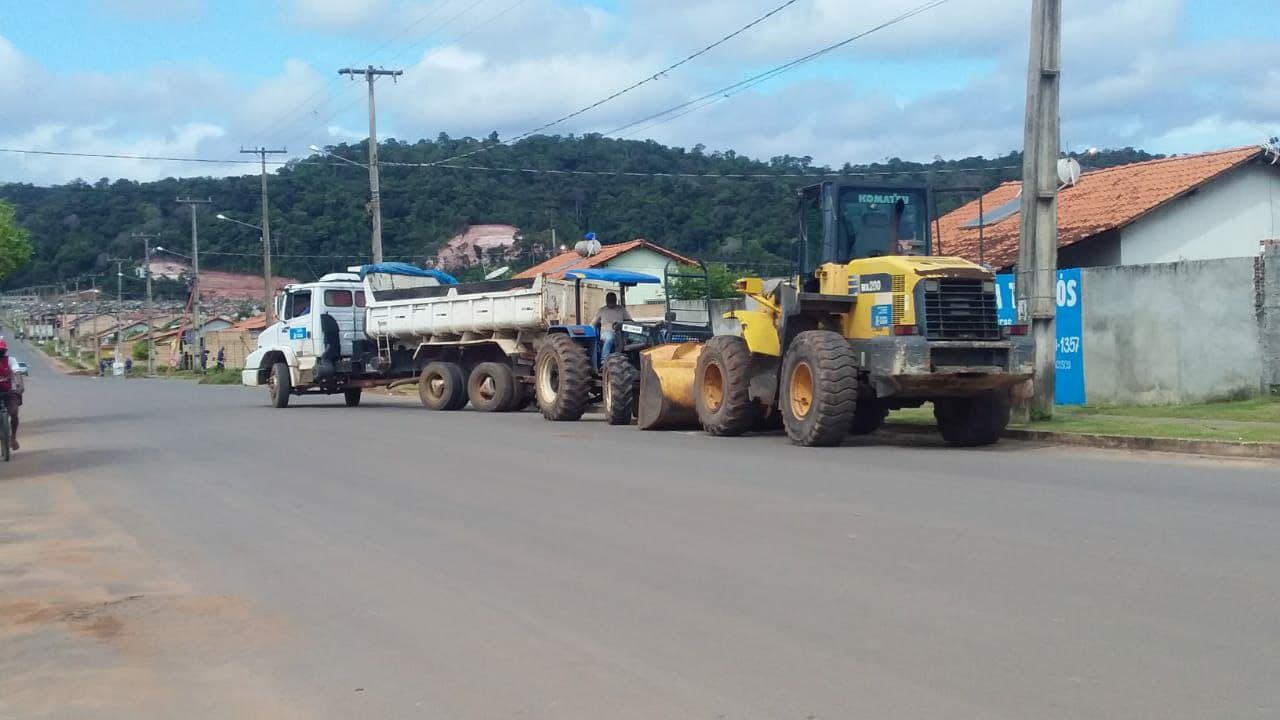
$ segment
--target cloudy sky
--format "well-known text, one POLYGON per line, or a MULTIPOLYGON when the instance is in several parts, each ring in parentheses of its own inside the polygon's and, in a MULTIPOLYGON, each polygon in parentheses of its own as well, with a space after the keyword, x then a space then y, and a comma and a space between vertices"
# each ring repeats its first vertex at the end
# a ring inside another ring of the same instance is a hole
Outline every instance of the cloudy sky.
MULTIPOLYGON (((785 0, 43 0, 0 0, 0 148, 234 159, 242 145, 266 144, 306 155, 306 147, 365 137, 365 86, 337 76, 338 67, 373 65, 405 69, 400 82, 378 84, 379 135, 411 140, 438 134, 511 137, 586 105, 659 70, 780 5, 785 0)), ((678 145, 734 150, 754 156, 811 155, 820 163, 867 162, 894 156, 919 160, 1005 152, 1020 146, 1030 0, 953 0, 770 81, 661 124, 643 123, 618 134, 678 145)), ((1068 0, 1064 2, 1063 143, 1068 148, 1135 146, 1168 154, 1258 143, 1280 132, 1280 8, 1277 0, 1068 0)), ((627 95, 555 128, 559 133, 607 132, 843 39, 923 4, 925 0, 796 0, 781 12, 726 44, 627 95)), ((244 166, 0 154, 0 181, 51 183, 74 179, 240 173, 244 166)))

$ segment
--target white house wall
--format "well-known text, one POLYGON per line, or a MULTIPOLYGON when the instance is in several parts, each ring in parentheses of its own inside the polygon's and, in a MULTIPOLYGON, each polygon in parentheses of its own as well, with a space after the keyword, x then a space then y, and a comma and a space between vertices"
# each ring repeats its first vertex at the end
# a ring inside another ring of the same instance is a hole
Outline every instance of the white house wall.
MULTIPOLYGON (((649 274, 662 280, 666 266, 670 258, 646 247, 639 247, 608 261, 605 266, 612 269, 622 269, 649 274)), ((627 301, 628 305, 660 301, 664 298, 661 284, 657 285, 640 285, 627 290, 627 301)))
POLYGON ((1120 263, 1126 265, 1147 264, 1235 257, 1251 257, 1259 254, 1261 240, 1280 238, 1280 167, 1253 165, 1241 168, 1203 186, 1193 194, 1179 198, 1122 229, 1120 263))

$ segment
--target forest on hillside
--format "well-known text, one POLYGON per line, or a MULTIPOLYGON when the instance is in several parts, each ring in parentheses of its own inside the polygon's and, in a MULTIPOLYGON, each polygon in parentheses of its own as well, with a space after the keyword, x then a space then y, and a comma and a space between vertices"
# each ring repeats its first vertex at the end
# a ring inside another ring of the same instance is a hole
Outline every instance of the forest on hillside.
MULTIPOLYGON (((455 139, 442 134, 434 140, 386 141, 379 145, 385 258, 422 263, 447 239, 471 224, 504 223, 521 227, 521 264, 530 264, 551 249, 551 229, 555 227, 558 242, 572 242, 591 230, 606 244, 641 237, 703 259, 762 270, 785 265, 791 256, 795 189, 822 179, 795 175, 841 174, 864 185, 929 184, 937 191, 938 211, 946 212, 999 183, 1020 177, 1021 153, 918 163, 894 158, 866 165, 815 166, 809 157, 781 156, 762 161, 734 153, 670 147, 651 141, 616 140, 597 136, 536 136, 505 146, 496 137, 455 139), (448 163, 466 168, 396 166, 443 161, 478 150, 483 151, 448 163)), ((142 245, 131 233, 160 233, 157 244, 190 253, 190 212, 174 199, 183 196, 213 199, 200 213, 201 268, 257 272, 261 266, 260 238, 252 229, 214 219, 216 212, 257 224, 260 218, 260 178, 252 175, 215 178, 167 179, 149 182, 105 178, 46 187, 23 184, 0 184, 0 197, 14 204, 17 224, 29 231, 33 252, 30 262, 5 280, 4 289, 59 282, 81 275, 114 272, 113 258, 141 259, 142 245)), ((319 155, 280 167, 269 179, 275 273, 304 279, 365 260, 369 251, 368 178, 364 169, 319 155)), ((1087 167, 1108 167, 1157 157, 1129 148, 1076 157, 1087 167)), ((366 149, 359 143, 329 147, 332 154, 362 162, 366 149)))

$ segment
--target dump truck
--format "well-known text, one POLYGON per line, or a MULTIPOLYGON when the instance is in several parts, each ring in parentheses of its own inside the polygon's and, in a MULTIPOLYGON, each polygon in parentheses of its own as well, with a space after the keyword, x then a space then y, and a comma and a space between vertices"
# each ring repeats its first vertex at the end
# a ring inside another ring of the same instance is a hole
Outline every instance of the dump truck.
MULTIPOLYGON (((522 409, 534 400, 548 420, 576 420, 604 394, 604 360, 599 335, 590 321, 608 291, 617 290, 624 300, 627 287, 661 281, 653 275, 610 269, 573 270, 560 280, 541 275, 529 278, 460 283, 446 273, 401 263, 383 263, 350 268, 348 272, 326 275, 316 282, 288 286, 277 302, 279 321, 260 335, 257 349, 247 358, 242 383, 268 387, 273 405, 286 408, 291 397, 306 394, 342 394, 348 405, 358 406, 363 388, 417 384, 421 404, 432 410, 458 410, 470 403, 477 410, 498 412, 522 409)), ((635 320, 616 327, 620 358, 671 335, 666 320, 635 320)))
POLYGON ((998 324, 995 278, 989 270, 962 258, 932 256, 928 187, 873 186, 826 182, 798 190, 798 273, 768 287, 762 277, 739 278, 737 288, 747 299, 747 307, 727 314, 741 327, 737 335, 718 335, 706 343, 648 350, 642 356, 640 399, 642 429, 665 429, 694 419, 711 435, 734 436, 779 420, 792 442, 805 446, 839 445, 848 435, 874 432, 892 410, 931 402, 941 435, 952 446, 977 446, 996 442, 1010 420, 1010 389, 1031 378, 1033 349, 1024 327, 998 324))

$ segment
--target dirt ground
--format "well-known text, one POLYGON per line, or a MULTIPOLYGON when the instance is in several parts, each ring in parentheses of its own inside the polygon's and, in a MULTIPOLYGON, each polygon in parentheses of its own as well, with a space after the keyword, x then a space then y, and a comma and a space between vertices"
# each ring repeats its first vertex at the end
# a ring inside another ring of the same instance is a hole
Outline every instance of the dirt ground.
POLYGON ((24 484, 17 493, 11 484, 0 503, 0 718, 42 719, 47 718, 304 718, 292 701, 260 683, 239 659, 285 640, 288 630, 279 619, 259 615, 237 598, 202 595, 175 579, 170 571, 137 546, 129 534, 92 513, 68 482, 47 476, 35 482, 5 481, 24 484))

